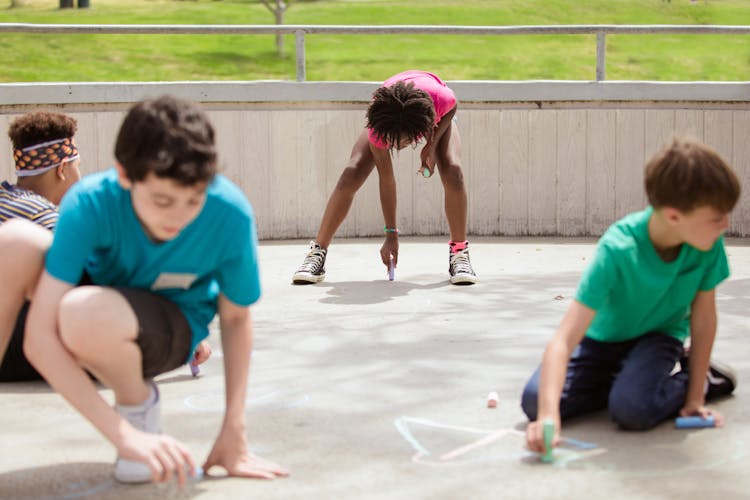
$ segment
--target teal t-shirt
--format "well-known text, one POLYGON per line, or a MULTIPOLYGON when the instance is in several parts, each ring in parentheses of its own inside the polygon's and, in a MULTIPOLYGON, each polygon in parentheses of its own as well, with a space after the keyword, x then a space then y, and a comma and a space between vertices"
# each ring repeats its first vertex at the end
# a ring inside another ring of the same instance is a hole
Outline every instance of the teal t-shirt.
POLYGON ((576 294, 576 300, 597 311, 585 336, 605 343, 625 341, 656 331, 673 336, 682 341, 688 337, 691 304, 698 291, 711 291, 730 274, 722 237, 718 239, 711 249, 705 252, 684 243, 676 259, 665 263, 657 253, 648 234, 648 221, 654 209, 649 208, 627 216, 612 225, 599 240, 594 257, 580 280, 576 294))
POLYGON ((130 192, 119 185, 116 169, 85 177, 72 187, 61 202, 59 219, 52 244, 46 258, 46 271, 56 278, 71 284, 78 283, 85 270, 95 285, 141 288, 160 294, 176 303, 187 319, 192 329, 191 353, 199 342, 208 336, 208 325, 216 313, 219 292, 234 303, 243 307, 252 304, 260 298, 260 282, 257 255, 257 235, 251 206, 239 188, 223 176, 218 176, 207 186, 205 203, 199 215, 174 239, 164 242, 153 242, 146 234, 133 209, 130 192))

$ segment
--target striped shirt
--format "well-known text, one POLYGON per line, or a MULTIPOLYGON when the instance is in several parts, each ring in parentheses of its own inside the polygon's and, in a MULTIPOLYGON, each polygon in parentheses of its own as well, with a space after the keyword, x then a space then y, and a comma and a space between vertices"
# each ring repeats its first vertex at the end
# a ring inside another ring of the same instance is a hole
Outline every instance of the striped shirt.
POLYGON ((0 184, 0 224, 12 218, 23 218, 36 223, 50 230, 53 230, 58 220, 58 210, 56 205, 42 196, 31 191, 19 188, 5 181, 0 184))

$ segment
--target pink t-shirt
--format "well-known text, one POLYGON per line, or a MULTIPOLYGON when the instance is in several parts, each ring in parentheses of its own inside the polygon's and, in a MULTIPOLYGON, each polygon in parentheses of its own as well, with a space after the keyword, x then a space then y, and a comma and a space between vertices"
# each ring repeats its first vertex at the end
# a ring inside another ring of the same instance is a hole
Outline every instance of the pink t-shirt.
MULTIPOLYGON (((429 95, 433 102, 435 110, 435 124, 439 123, 443 116, 444 116, 456 106, 456 97, 452 90, 437 76, 428 72, 417 70, 409 70, 390 77, 384 82, 383 86, 388 87, 400 81, 409 83, 413 83, 416 88, 424 91, 429 95)), ((368 129, 368 134, 369 142, 375 146, 383 149, 388 146, 376 137, 372 129, 368 129)))

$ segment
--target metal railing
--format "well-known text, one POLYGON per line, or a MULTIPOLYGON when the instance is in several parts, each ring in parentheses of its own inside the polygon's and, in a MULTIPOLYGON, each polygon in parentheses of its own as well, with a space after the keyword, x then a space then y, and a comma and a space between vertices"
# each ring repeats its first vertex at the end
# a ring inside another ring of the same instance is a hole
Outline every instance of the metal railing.
POLYGON ((306 79, 305 38, 306 34, 364 34, 457 35, 596 35, 596 81, 604 81, 606 74, 606 36, 610 34, 692 34, 750 35, 750 26, 740 25, 572 25, 550 26, 444 26, 405 25, 361 26, 329 25, 86 25, 52 24, 0 23, 0 33, 110 34, 135 34, 184 35, 189 34, 240 35, 278 34, 295 35, 296 61, 296 80, 303 83, 306 79))

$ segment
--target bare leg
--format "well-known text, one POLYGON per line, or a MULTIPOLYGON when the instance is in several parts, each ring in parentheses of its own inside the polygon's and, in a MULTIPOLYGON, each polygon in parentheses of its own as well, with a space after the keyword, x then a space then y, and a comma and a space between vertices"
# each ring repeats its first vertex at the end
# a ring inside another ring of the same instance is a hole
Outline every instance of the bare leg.
POLYGON ((466 240, 467 228, 467 192, 465 187, 461 165, 461 141, 458 129, 455 123, 451 123, 439 142, 436 150, 437 158, 437 166, 444 189, 445 197, 445 211, 450 233, 451 240, 459 242, 466 240))
POLYGON ((141 352, 135 341, 139 330, 138 320, 130 305, 122 295, 113 289, 95 286, 76 287, 65 295, 60 305, 59 331, 62 342, 79 364, 91 372, 104 384, 114 391, 117 404, 124 405, 138 405, 149 397, 150 389, 143 379, 141 373, 141 352))
POLYGON ((375 166, 367 135, 366 129, 361 133, 352 150, 350 158, 338 181, 336 186, 329 199, 315 241, 323 248, 327 249, 337 230, 346 217, 352 204, 355 194, 365 182, 375 166))
POLYGON ((5 222, 0 228, 0 274, 3 278, 3 290, 0 301, 0 360, 4 356, 20 311, 25 301, 31 298, 44 265, 44 256, 52 241, 52 233, 38 225, 26 220, 15 219, 5 222))

